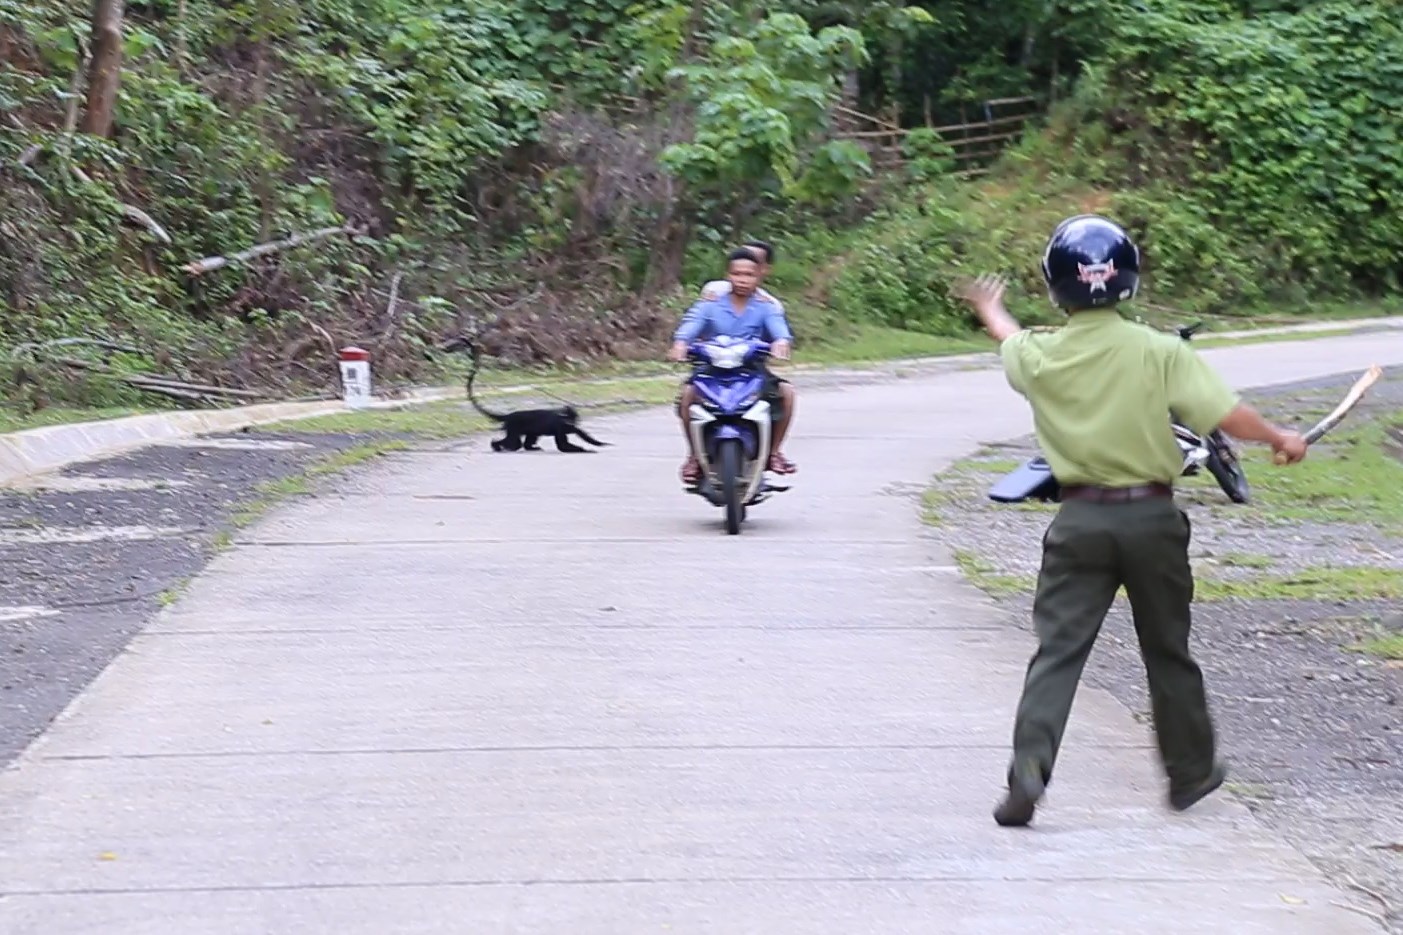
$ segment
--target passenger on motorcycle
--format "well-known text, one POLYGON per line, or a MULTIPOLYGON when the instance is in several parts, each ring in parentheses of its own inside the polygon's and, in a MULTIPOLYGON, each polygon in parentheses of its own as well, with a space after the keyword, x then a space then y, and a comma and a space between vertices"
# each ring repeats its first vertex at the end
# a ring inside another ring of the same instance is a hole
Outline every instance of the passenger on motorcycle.
MULTIPOLYGON (((741 246, 756 254, 761 260, 756 294, 763 299, 773 301, 780 307, 781 314, 783 314, 783 303, 764 288, 763 284, 772 270, 775 258, 774 246, 765 240, 756 239, 747 241, 741 246)), ((711 300, 730 293, 731 285, 727 279, 709 281, 703 287, 701 295, 702 299, 711 300)))
MULTIPOLYGON (((782 308, 774 298, 762 296, 757 290, 763 264, 755 252, 747 248, 740 248, 729 254, 726 281, 729 287, 728 293, 711 298, 703 297, 688 309, 675 332, 667 359, 678 362, 685 361, 689 343, 723 335, 764 340, 772 344, 771 355, 784 361, 790 357, 792 335, 782 308)), ((766 383, 763 397, 773 408, 776 425, 767 470, 783 474, 793 473, 797 467, 782 454, 781 447, 793 419, 796 397, 792 385, 765 367, 766 383)), ((691 375, 684 380, 677 402, 677 412, 688 447, 688 454, 681 471, 682 480, 690 485, 700 481, 700 465, 692 446, 688 425, 688 410, 696 398, 691 375)))

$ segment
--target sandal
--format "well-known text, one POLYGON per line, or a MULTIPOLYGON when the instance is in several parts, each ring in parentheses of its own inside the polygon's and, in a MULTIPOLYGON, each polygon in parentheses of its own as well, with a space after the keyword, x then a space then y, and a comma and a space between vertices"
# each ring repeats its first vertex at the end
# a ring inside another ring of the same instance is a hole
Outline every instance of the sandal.
POLYGON ((791 474, 796 472, 797 468, 795 464, 787 459, 782 453, 776 451, 771 454, 768 462, 767 469, 775 473, 782 474, 791 474))
POLYGON ((682 467, 681 472, 681 478, 684 483, 691 485, 695 485, 699 483, 701 478, 701 467, 698 459, 694 456, 689 456, 682 467))

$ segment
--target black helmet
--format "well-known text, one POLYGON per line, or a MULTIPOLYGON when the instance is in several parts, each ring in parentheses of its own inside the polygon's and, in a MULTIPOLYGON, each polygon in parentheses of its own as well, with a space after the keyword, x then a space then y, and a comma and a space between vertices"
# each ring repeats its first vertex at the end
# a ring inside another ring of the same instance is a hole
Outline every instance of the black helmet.
POLYGON ((1111 306, 1135 296, 1139 280, 1139 250, 1125 230, 1105 217, 1087 214, 1067 218, 1058 225, 1049 239, 1042 262, 1042 270, 1051 300, 1059 307, 1076 310, 1111 306))

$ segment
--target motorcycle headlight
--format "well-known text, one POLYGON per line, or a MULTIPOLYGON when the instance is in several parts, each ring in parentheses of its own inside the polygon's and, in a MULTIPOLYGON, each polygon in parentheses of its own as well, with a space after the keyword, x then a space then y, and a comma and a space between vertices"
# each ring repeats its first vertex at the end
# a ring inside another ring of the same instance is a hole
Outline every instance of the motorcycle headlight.
POLYGON ((707 347, 709 359, 713 366, 722 369, 734 369, 740 367, 744 360, 746 348, 744 345, 724 347, 713 345, 707 347))

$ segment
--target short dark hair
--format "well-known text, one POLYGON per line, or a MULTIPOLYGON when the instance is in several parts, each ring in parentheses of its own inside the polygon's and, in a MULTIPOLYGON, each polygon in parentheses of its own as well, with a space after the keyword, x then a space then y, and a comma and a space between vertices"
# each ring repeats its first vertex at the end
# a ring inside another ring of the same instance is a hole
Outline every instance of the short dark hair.
POLYGON ((757 248, 764 251, 765 257, 764 262, 771 265, 774 263, 776 255, 775 250, 772 244, 764 240, 756 239, 745 241, 745 246, 757 248))
POLYGON ((760 265, 762 261, 755 253, 754 251, 745 247, 741 247, 733 250, 727 257, 727 267, 732 262, 739 260, 746 260, 760 265))

